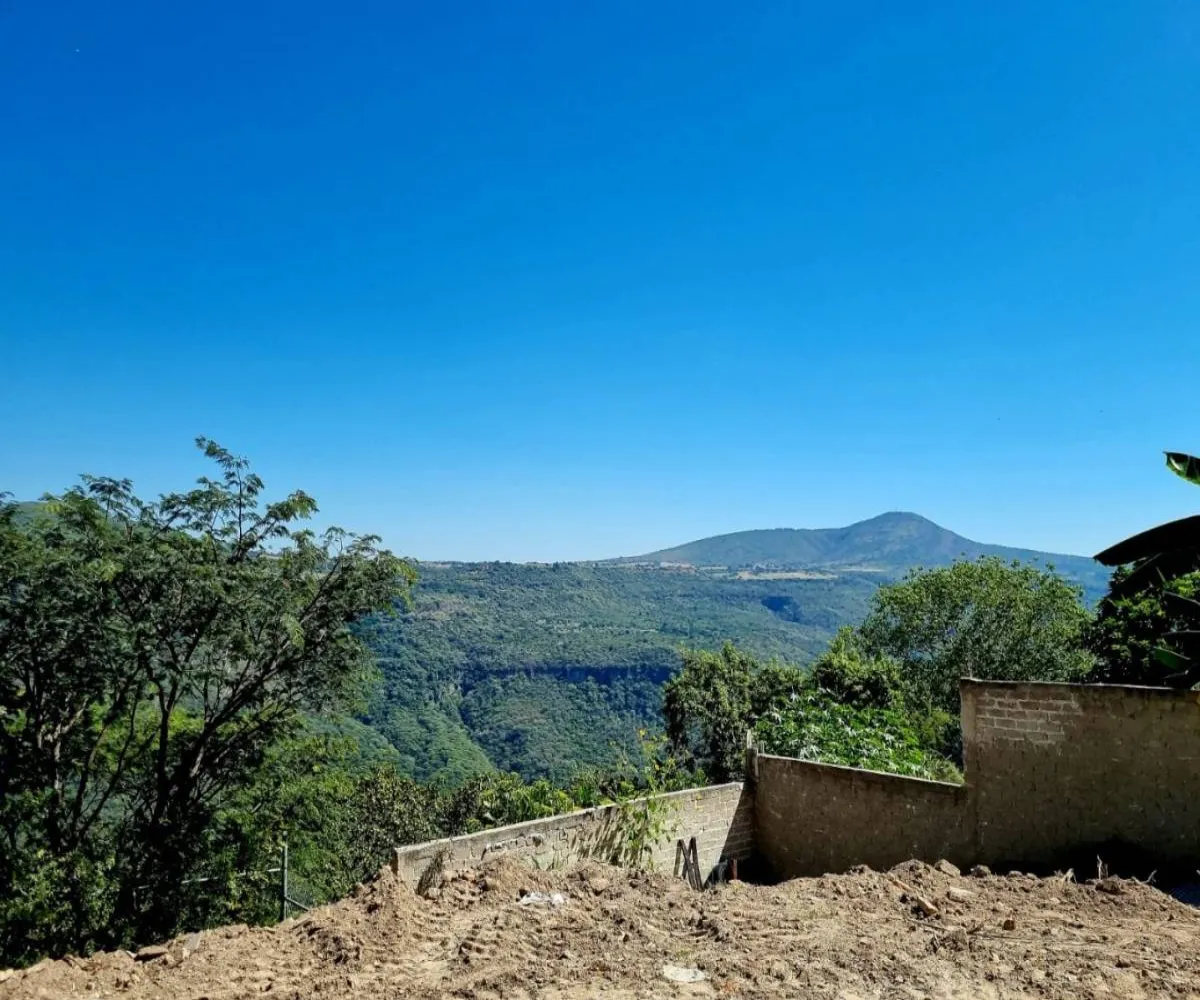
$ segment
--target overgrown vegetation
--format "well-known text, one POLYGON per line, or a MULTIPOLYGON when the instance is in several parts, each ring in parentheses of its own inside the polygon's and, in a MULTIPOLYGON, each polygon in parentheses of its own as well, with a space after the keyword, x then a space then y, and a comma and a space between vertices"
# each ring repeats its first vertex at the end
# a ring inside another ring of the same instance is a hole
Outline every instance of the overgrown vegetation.
MULTIPOLYGON (((1154 527, 1105 550, 1095 558, 1104 564, 1118 567, 1089 636, 1089 643, 1099 661, 1095 679, 1123 683, 1162 684, 1186 688, 1200 683, 1200 516, 1193 516, 1154 527)), ((1184 453, 1166 453, 1167 469, 1193 485, 1200 485, 1200 459, 1184 453)))
POLYGON ((960 677, 1019 680, 1067 680, 1083 678, 1093 664, 1081 641, 1090 617, 1078 589, 1050 571, 985 556, 975 562, 914 572, 902 581, 879 588, 860 627, 841 629, 809 671, 755 658, 728 645, 718 654, 699 651, 685 654, 683 670, 665 686, 664 709, 668 736, 680 756, 717 781, 741 774, 745 732, 752 728, 762 749, 799 758, 954 781, 961 756, 958 714, 958 684, 960 677))

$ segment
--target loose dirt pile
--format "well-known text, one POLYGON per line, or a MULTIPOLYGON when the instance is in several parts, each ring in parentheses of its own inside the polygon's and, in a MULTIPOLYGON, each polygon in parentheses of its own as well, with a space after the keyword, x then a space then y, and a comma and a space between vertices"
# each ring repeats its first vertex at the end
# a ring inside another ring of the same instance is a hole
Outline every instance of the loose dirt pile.
POLYGON ((46 963, 0 982, 0 997, 118 997, 133 1000, 222 1000, 263 995, 272 998, 540 998, 813 997, 861 1000, 868 998, 1018 998, 1200 997, 1200 913, 1145 884, 1111 879, 1085 884, 1026 876, 959 875, 951 866, 909 862, 886 874, 866 870, 767 887, 736 883, 698 894, 673 878, 589 865, 563 874, 540 873, 504 862, 450 878, 426 900, 386 874, 351 898, 269 929, 231 927, 181 938, 138 958, 123 952, 46 963))

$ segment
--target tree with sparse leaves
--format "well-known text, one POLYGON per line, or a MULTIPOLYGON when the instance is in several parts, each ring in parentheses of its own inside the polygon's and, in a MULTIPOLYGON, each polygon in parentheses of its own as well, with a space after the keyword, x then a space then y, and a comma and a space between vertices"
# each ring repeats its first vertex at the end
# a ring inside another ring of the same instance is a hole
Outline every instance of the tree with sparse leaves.
POLYGON ((303 713, 332 710, 354 702, 373 666, 348 626, 366 614, 385 611, 408 596, 416 576, 412 567, 366 538, 331 529, 319 535, 301 525, 317 511, 314 499, 299 491, 272 503, 246 461, 203 438, 197 443, 219 471, 189 491, 140 500, 127 480, 90 477, 30 513, 12 503, 0 507, 0 949, 6 959, 139 940, 172 932, 198 905, 184 882, 210 854, 216 814, 255 776, 271 748, 291 733, 303 713))

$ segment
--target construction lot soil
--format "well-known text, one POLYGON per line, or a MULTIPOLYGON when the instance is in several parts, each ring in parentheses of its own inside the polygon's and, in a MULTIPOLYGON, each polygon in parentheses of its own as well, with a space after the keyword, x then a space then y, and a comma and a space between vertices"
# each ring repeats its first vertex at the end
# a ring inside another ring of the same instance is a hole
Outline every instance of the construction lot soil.
POLYGON ((271 928, 233 927, 187 936, 137 958, 125 951, 45 963, 24 972, 1 973, 0 997, 118 997, 133 1000, 222 1000, 263 995, 272 998, 539 998, 551 1000, 702 997, 937 998, 1200 998, 1200 913, 1145 884, 1111 879, 1084 883, 1027 876, 958 875, 952 867, 907 863, 886 874, 866 870, 763 887, 735 882, 699 894, 677 879, 590 865, 564 873, 537 872, 503 861, 483 869, 450 877, 426 899, 386 874, 348 899, 271 928))

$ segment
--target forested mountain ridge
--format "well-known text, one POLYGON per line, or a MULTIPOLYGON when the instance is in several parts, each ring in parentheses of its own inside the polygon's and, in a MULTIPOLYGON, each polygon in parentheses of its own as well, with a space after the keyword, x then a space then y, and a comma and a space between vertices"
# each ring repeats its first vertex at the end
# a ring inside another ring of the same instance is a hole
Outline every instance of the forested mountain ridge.
POLYGON ((915 515, 889 514, 841 530, 748 532, 705 540, 638 559, 597 563, 421 563, 413 608, 395 617, 373 620, 362 627, 383 674, 383 684, 366 717, 398 749, 404 767, 417 777, 455 779, 493 767, 564 779, 583 766, 611 761, 618 747, 628 747, 639 726, 657 724, 662 682, 678 667, 680 648, 717 648, 727 639, 755 654, 804 664, 822 650, 840 625, 859 622, 878 584, 901 577, 908 569, 988 554, 1055 566, 1082 586, 1091 601, 1098 597, 1108 573, 1089 559, 984 545, 963 538, 915 515))
POLYGON ((915 513, 890 512, 840 528, 814 529, 781 528, 736 532, 702 539, 639 556, 621 557, 613 563, 672 564, 739 569, 755 567, 784 569, 825 568, 902 573, 913 567, 945 565, 959 558, 974 559, 987 554, 1042 565, 1051 564, 1091 592, 1104 589, 1109 571, 1089 557, 1052 553, 977 542, 954 533, 915 513))

